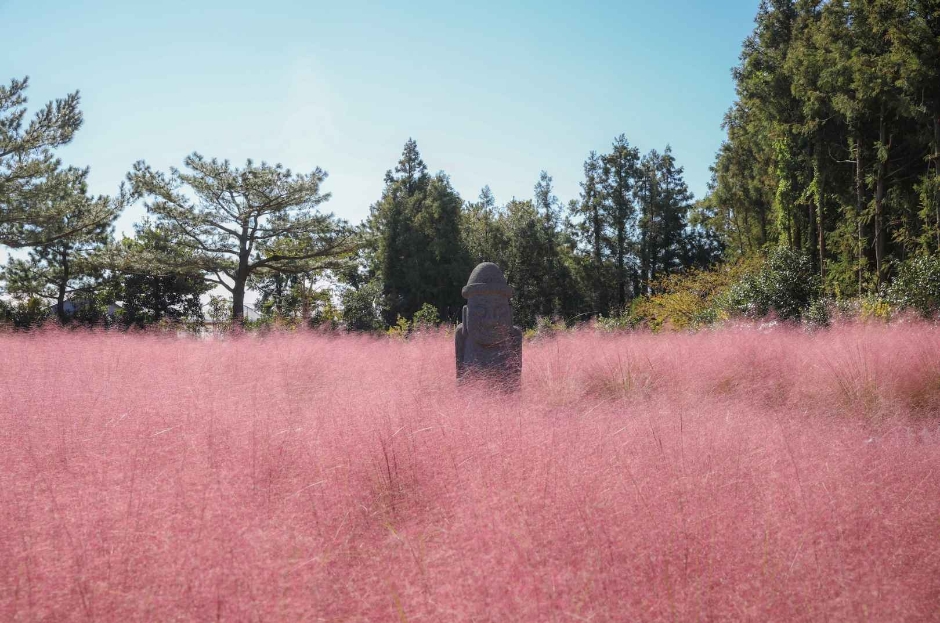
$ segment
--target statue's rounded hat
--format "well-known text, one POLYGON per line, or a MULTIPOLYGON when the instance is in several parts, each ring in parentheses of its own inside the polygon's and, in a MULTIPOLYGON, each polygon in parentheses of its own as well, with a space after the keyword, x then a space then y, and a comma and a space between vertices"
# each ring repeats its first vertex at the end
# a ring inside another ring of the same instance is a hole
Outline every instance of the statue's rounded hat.
POLYGON ((480 294, 498 294, 509 298, 513 296, 514 292, 513 288, 507 284, 506 280, 501 270, 496 264, 489 262, 485 262, 477 265, 472 272, 469 278, 466 286, 462 288, 462 294, 464 298, 469 298, 472 296, 480 294))

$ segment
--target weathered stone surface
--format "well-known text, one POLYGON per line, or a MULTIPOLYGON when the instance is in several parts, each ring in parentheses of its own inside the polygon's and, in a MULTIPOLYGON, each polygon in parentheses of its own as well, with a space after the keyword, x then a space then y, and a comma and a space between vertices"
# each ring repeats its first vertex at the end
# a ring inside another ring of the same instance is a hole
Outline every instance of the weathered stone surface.
POLYGON ((522 330, 512 325, 512 310, 509 302, 514 290, 508 285, 502 272, 497 265, 487 262, 478 265, 472 272, 462 293, 467 302, 463 308, 462 323, 458 325, 455 338, 457 375, 458 381, 473 377, 482 377, 505 389, 513 390, 519 388, 521 381, 522 359, 522 330))

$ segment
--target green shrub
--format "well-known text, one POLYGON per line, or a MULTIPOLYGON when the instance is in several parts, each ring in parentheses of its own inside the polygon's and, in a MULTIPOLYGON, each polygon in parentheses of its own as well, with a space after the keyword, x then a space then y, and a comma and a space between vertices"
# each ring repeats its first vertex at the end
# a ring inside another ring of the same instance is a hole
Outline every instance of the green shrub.
POLYGON ((48 303, 42 299, 35 297, 20 301, 8 301, 0 300, 0 324, 8 324, 18 329, 28 329, 41 326, 47 320, 51 318, 48 303))
POLYGON ((333 331, 338 328, 340 320, 340 312, 333 304, 331 299, 327 297, 322 304, 316 306, 307 323, 309 328, 333 331))
POLYGON ((820 297, 820 281, 807 254, 785 247, 777 247, 770 252, 764 262, 755 270, 749 271, 738 281, 731 286, 720 302, 722 309, 732 316, 742 316, 756 319, 773 315, 782 320, 799 320, 820 297))
POLYGON ((863 319, 874 319, 886 321, 890 320, 892 312, 892 307, 890 303, 880 296, 874 295, 869 295, 859 300, 858 311, 859 317, 863 319))
POLYGON ((412 328, 415 330, 437 327, 442 323, 437 308, 430 304, 424 303, 420 309, 413 315, 412 322, 412 328))
POLYGON ((829 327, 831 318, 830 308, 835 304, 831 301, 824 298, 818 298, 809 304, 802 314, 802 321, 807 325, 811 327, 818 328, 829 327))
POLYGON ((905 262, 900 265, 894 280, 886 290, 883 298, 888 304, 897 309, 909 309, 915 311, 925 318, 935 317, 940 311, 940 256, 921 256, 905 262))
POLYGON ((361 331, 368 332, 381 330, 385 327, 382 317, 383 308, 381 286, 375 281, 361 285, 358 289, 348 288, 342 295, 342 318, 347 331, 361 331))
POLYGON ((405 339, 411 330, 411 325, 408 320, 400 315, 398 315, 396 323, 387 329, 386 333, 390 337, 405 339))
POLYGON ((596 327, 600 330, 606 332, 613 332, 627 330, 636 328, 638 323, 636 318, 632 314, 629 308, 619 313, 613 314, 607 317, 603 316, 598 316, 596 323, 596 327))

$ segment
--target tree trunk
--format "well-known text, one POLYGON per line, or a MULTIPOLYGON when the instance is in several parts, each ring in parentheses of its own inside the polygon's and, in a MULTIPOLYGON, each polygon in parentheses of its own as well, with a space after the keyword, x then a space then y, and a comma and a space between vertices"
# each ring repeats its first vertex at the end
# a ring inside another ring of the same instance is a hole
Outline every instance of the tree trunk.
POLYGON ((931 190, 931 196, 935 210, 937 246, 936 251, 940 254, 940 111, 934 115, 934 150, 933 161, 934 175, 933 184, 931 190))
POLYGON ((762 249, 767 243, 767 210, 765 206, 760 212, 760 245, 762 249))
POLYGON ((600 210, 596 200, 592 198, 594 204, 593 208, 594 242, 594 263, 595 272, 593 281, 594 283, 594 300, 595 312, 604 314, 608 313, 605 302, 602 301, 603 284, 601 279, 602 259, 602 239, 600 210))
POLYGON ((745 206, 743 210, 745 239, 746 240, 749 254, 752 254, 754 250, 753 248, 753 244, 751 226, 749 216, 750 208, 745 206))
POLYGON ((794 234, 791 248, 795 250, 801 250, 803 243, 801 221, 798 211, 794 205, 792 209, 787 211, 793 213, 793 219, 792 217, 794 234))
POLYGON ((658 254, 658 244, 657 233, 655 224, 656 202, 658 199, 657 188, 653 188, 656 182, 654 173, 650 180, 650 191, 647 224, 647 262, 648 272, 644 277, 646 280, 646 291, 648 296, 652 296, 652 284, 655 278, 656 272, 656 261, 658 254))
POLYGON ((882 284, 884 277, 884 262, 885 246, 884 225, 883 221, 884 213, 885 180, 887 172, 887 126, 883 109, 879 119, 879 142, 881 147, 885 152, 883 156, 879 152, 875 196, 874 237, 876 273, 878 286, 882 284))
POLYGON ((167 306, 163 301, 161 284, 163 284, 163 277, 154 277, 154 286, 153 290, 154 296, 154 321, 159 322, 166 314, 167 306))
MULTIPOLYGON (((815 200, 809 200, 807 207, 807 233, 806 246, 813 268, 818 269, 816 263, 818 258, 817 251, 817 238, 816 231, 817 227, 816 206, 815 200)), ((818 181, 818 166, 817 159, 818 155, 811 146, 807 146, 804 152, 808 161, 813 162, 814 170, 813 182, 815 185, 818 181)))
POLYGON ((640 234, 641 238, 640 245, 640 281, 644 281, 648 278, 650 250, 649 227, 650 223, 649 218, 649 204, 651 197, 651 191, 646 192, 646 201, 641 203, 641 207, 643 216, 641 220, 640 234))
POLYGON ((808 205, 808 236, 807 241, 809 249, 809 254, 813 265, 816 264, 818 258, 817 253, 817 237, 816 232, 817 228, 816 205, 814 201, 810 201, 808 205))
POLYGON ((819 254, 819 273, 821 278, 825 280, 826 274, 825 257, 826 253, 824 219, 824 205, 825 177, 820 171, 818 180, 817 197, 818 206, 816 211, 817 215, 818 252, 819 254))
POLYGON ((301 293, 302 295, 302 319, 305 324, 309 323, 311 316, 310 303, 310 299, 312 295, 312 291, 313 281, 311 277, 310 281, 310 287, 308 288, 307 284, 308 280, 306 276, 302 275, 299 275, 301 293))
POLYGON ((239 324, 243 324, 244 320, 244 304, 246 280, 237 274, 232 292, 233 296, 233 302, 232 315, 233 325, 239 324))
POLYGON ((283 278, 280 272, 274 274, 275 291, 274 298, 274 302, 275 316, 278 317, 283 316, 283 311, 282 307, 283 299, 283 278))
POLYGON ((625 262, 625 231, 622 222, 618 228, 618 253, 617 257, 618 267, 618 300, 621 313, 626 308, 626 285, 625 262))
POLYGON ((857 132, 855 140, 856 162, 855 180, 856 190, 856 215, 858 227, 858 294, 862 294, 865 273, 867 272, 867 260, 866 256, 867 238, 865 231, 865 220, 864 216, 865 208, 864 170, 863 165, 861 132, 857 132))
POLYGON ((232 320, 234 325, 239 325, 244 323, 244 303, 246 283, 249 275, 248 262, 248 252, 244 250, 240 253, 239 260, 239 265, 235 275, 232 293, 233 297, 232 320))
POLYGON ((233 303, 232 320, 233 326, 242 325, 244 322, 244 301, 246 284, 250 273, 249 264, 250 257, 249 232, 247 223, 243 224, 240 242, 240 248, 238 258, 238 266, 235 273, 232 292, 233 296, 233 303))
POLYGON ((60 258, 62 269, 62 276, 58 283, 57 302, 57 315, 60 323, 65 324, 68 319, 64 306, 67 287, 70 275, 69 272, 70 268, 69 264, 67 251, 63 250, 60 251, 60 258))

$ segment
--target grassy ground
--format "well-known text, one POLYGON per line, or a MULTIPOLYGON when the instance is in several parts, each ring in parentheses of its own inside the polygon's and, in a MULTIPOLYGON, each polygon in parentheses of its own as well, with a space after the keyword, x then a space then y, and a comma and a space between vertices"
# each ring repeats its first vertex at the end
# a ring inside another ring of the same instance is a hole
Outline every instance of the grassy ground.
POLYGON ((433 621, 820 620, 940 621, 940 329, 922 324, 843 326, 817 333, 739 328, 688 335, 596 335, 587 331, 525 344, 523 392, 513 397, 454 385, 453 338, 435 334, 406 341, 294 335, 212 340, 49 332, 0 336, 0 621, 433 621))

